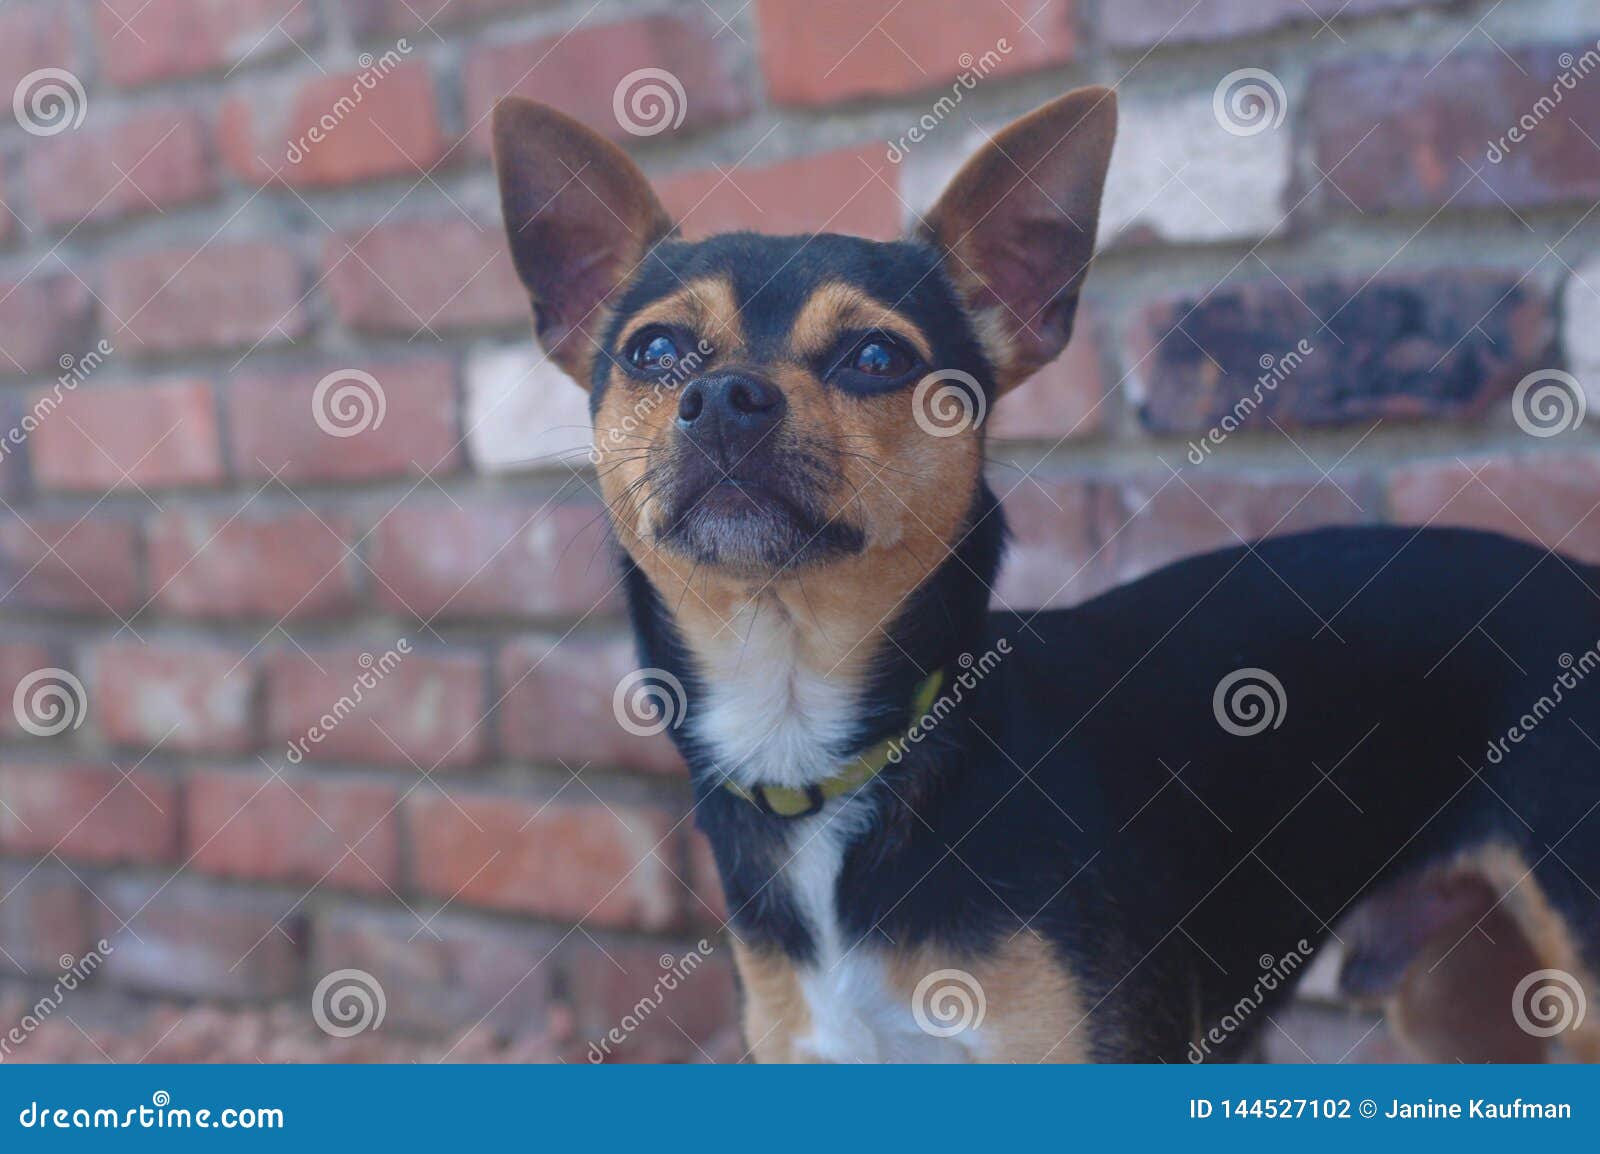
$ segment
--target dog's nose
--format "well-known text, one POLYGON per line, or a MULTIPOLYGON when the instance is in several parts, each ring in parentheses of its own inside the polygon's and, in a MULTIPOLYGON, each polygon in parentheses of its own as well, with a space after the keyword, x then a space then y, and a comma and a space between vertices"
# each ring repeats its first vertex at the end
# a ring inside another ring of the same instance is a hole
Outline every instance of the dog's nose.
POLYGON ((783 416, 787 405, 783 395, 776 386, 754 375, 737 373, 696 379, 684 387, 678 407, 678 422, 681 429, 698 440, 717 439, 728 451, 741 456, 755 446, 783 416))

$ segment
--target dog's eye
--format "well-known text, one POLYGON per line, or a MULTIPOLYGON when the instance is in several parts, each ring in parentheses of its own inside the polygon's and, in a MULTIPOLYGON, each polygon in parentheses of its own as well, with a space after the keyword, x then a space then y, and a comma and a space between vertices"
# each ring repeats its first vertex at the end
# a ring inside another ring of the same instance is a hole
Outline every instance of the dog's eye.
POLYGON ((672 334, 662 329, 647 329, 635 337, 629 346, 628 359, 635 368, 645 371, 670 370, 680 359, 679 347, 672 334))
POLYGON ((850 364, 853 370, 875 378, 894 378, 905 374, 913 365, 913 358, 900 344, 883 335, 874 335, 863 340, 855 349, 850 364))

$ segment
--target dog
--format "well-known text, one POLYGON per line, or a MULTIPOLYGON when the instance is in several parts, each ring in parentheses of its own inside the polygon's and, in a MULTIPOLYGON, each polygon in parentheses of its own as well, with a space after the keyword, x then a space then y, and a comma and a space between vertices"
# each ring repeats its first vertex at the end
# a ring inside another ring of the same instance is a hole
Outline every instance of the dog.
POLYGON ((1600 570, 1485 532, 1377 527, 1317 531, 1190 558, 1073 608, 1031 615, 987 609, 1006 539, 1004 515, 984 475, 984 412, 1065 348, 1089 263, 1117 123, 1114 93, 1086 87, 1038 108, 986 142, 906 240, 734 233, 686 243, 637 167, 612 143, 554 109, 508 97, 492 128, 508 245, 545 352, 589 393, 598 480, 618 542, 632 627, 653 688, 683 694, 671 734, 690 768, 696 822, 709 839, 727 899, 750 1056, 759 1061, 1193 1061, 1242 1058, 1316 952, 1337 941, 1347 991, 1382 1004, 1415 1053, 1438 1060, 1600 1058, 1599 1029, 1583 1012, 1600 962, 1600 694, 1600 570), (930 425, 939 405, 974 419, 930 425))

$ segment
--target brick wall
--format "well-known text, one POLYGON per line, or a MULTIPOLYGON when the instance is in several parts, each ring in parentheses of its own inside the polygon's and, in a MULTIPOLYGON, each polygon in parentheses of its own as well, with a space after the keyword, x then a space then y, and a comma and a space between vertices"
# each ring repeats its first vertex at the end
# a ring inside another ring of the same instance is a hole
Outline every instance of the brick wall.
MULTIPOLYGON (((617 1057, 735 1057, 732 986, 709 859, 688 826, 682 769, 666 745, 619 730, 609 702, 631 659, 584 451, 583 396, 537 356, 499 232, 484 120, 495 99, 512 90, 562 105, 630 148, 693 236, 729 226, 892 235, 924 208, 985 130, 1080 82, 1116 83, 1124 111, 1098 262, 1075 347, 994 414, 993 474, 1019 532, 997 597, 1014 606, 1069 604, 1185 553, 1321 523, 1487 524, 1600 562, 1598 421, 1548 432, 1514 404, 1513 387, 1539 369, 1600 377, 1600 74, 1580 76, 1551 111, 1533 111, 1600 39, 1600 16, 1580 0, 972 0, 7 0, 0 4, 0 95, 53 82, 63 96, 0 124, 0 430, 0 666, 0 689, 65 687, 67 717, 0 710, 0 1021, 11 1023, 64 963, 109 942, 104 967, 18 1057, 581 1057, 705 935, 710 958, 617 1049, 617 1057), (384 1027, 335 1041, 306 1012, 319 982, 345 968, 367 971, 385 992, 384 1027), (682 87, 682 124, 641 136, 613 111, 620 80, 639 69, 666 69, 682 87), (1265 122, 1215 96, 1239 69, 1267 71, 1265 122), (1236 432, 1234 404, 1276 373, 1236 432), (365 679, 358 709, 323 721, 365 679)), ((1304 1007, 1267 1037, 1273 1057, 1387 1052, 1361 1019, 1304 1007)))

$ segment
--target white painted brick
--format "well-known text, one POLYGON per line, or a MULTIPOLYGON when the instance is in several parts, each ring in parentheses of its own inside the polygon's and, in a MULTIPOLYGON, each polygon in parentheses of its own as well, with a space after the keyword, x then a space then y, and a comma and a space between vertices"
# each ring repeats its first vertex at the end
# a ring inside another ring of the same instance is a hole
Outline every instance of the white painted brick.
MULTIPOLYGON (((1173 98, 1125 96, 1120 100, 1119 131, 1102 208, 1098 243, 1106 247, 1121 237, 1143 237, 1175 243, 1207 243, 1263 237, 1278 228, 1289 206, 1286 199, 1291 173, 1291 121, 1247 138, 1225 132, 1213 116, 1211 91, 1173 98)), ((983 131, 948 125, 909 152, 903 164, 904 197, 910 206, 907 223, 929 210, 950 178, 985 138, 983 131)), ((991 123, 983 127, 991 133, 1004 125, 991 123)))
POLYGON ((478 349, 469 354, 466 366, 468 450, 475 467, 484 472, 508 472, 542 468, 560 468, 562 460, 581 465, 586 459, 591 441, 588 395, 533 343, 524 345, 478 349))
POLYGON ((1600 403, 1600 252, 1596 252, 1580 264, 1566 286, 1563 307, 1563 345, 1571 370, 1583 386, 1588 399, 1591 415, 1600 403))

